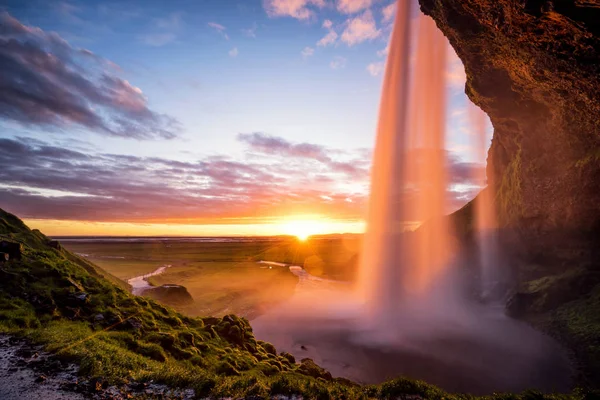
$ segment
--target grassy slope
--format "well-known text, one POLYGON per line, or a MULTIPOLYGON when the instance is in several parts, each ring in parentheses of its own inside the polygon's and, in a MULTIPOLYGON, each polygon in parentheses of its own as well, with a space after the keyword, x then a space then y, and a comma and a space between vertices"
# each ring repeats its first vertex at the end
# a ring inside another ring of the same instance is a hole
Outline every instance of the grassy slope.
MULTIPOLYGON (((180 387, 194 387, 199 395, 224 396, 256 396, 264 398, 277 394, 297 394, 316 399, 403 398, 412 395, 433 399, 472 398, 468 396, 450 395, 428 384, 402 378, 375 386, 359 386, 345 380, 331 379, 330 375, 310 361, 297 364, 291 355, 277 353, 272 345, 256 340, 247 321, 231 315, 220 318, 189 318, 147 299, 133 296, 121 287, 112 283, 96 268, 81 263, 66 251, 48 247, 44 236, 29 229, 13 215, 1 212, 2 235, 24 244, 24 260, 16 260, 0 265, 0 331, 24 335, 37 342, 45 344, 48 350, 81 364, 81 374, 103 378, 115 383, 131 380, 153 380, 180 387), (77 299, 82 292, 87 294, 86 299, 77 299)), ((496 395, 495 398, 586 398, 584 393, 578 392, 570 396, 543 396, 534 392, 520 395, 496 395)))

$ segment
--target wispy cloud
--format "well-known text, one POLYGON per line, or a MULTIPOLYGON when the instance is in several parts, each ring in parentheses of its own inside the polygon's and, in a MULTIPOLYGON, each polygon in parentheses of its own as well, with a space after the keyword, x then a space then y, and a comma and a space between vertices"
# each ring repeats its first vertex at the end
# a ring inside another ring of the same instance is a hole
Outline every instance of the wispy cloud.
POLYGON ((337 0, 337 10, 345 14, 350 14, 358 12, 368 8, 372 5, 373 1, 371 0, 337 0))
POLYGON ((395 18, 396 8, 396 2, 394 2, 382 8, 383 22, 384 23, 389 23, 393 22, 394 16, 395 18))
POLYGON ((138 39, 145 45, 156 47, 161 47, 166 45, 175 41, 179 32, 181 31, 183 24, 182 14, 178 12, 174 12, 165 17, 155 19, 154 24, 156 27, 156 31, 138 35, 138 39))
POLYGON ((302 57, 306 59, 314 54, 314 49, 310 47, 305 47, 301 52, 302 57))
POLYGON ((453 87, 462 90, 466 82, 466 74, 462 62, 454 50, 448 45, 448 58, 446 74, 446 78, 448 83, 453 87))
POLYGON ((239 53, 238 49, 239 48, 235 47, 231 49, 228 53, 230 57, 237 57, 239 53))
POLYGON ((368 10, 361 14, 347 21, 347 25, 341 36, 341 40, 349 46, 352 46, 368 40, 372 40, 378 37, 382 33, 377 27, 371 11, 368 10))
MULTIPOLYGON (((229 157, 216 155, 188 161, 167 158, 112 154, 94 154, 81 150, 71 150, 29 138, 7 139, 0 138, 0 205, 27 218, 37 218, 94 221, 163 222, 179 220, 194 224, 203 219, 228 218, 268 215, 286 215, 299 211, 357 218, 362 217, 368 192, 370 152, 359 149, 342 151, 311 143, 298 143, 262 133, 238 134, 238 140, 246 146, 246 158, 243 163, 229 157)), ((467 163, 447 152, 447 164, 451 180, 447 194, 452 207, 461 206, 480 184, 472 178, 482 174, 483 164, 467 163), (464 188, 475 188, 466 194, 464 188)))
POLYGON ((227 40, 229 40, 229 37, 227 33, 226 32, 226 27, 222 25, 215 22, 209 22, 207 25, 211 28, 218 32, 221 35, 227 40))
POLYGON ((269 17, 290 17, 302 20, 306 20, 315 16, 315 9, 319 9, 326 6, 325 0, 263 0, 264 9, 269 17))
POLYGON ((384 71, 385 67, 385 63, 383 62, 373 62, 368 65, 366 69, 373 76, 377 76, 381 74, 384 71))
POLYGON ((145 34, 138 37, 141 42, 149 46, 158 47, 163 46, 172 42, 176 39, 176 35, 173 33, 155 33, 153 34, 145 34))
POLYGON ((333 23, 332 21, 327 19, 323 22, 322 27, 328 30, 328 33, 322 38, 317 42, 317 46, 325 47, 329 45, 331 45, 335 43, 338 37, 338 35, 333 28, 333 23))
POLYGON ((361 168, 361 161, 345 162, 341 162, 333 159, 330 154, 335 152, 320 145, 308 143, 293 143, 280 137, 273 136, 259 132, 238 134, 238 140, 249 145, 254 150, 265 154, 281 156, 288 158, 301 158, 314 160, 327 166, 331 172, 337 172, 345 174, 355 178, 360 178, 364 179, 367 175, 367 168, 361 168))
POLYGON ((261 215, 288 214, 296 209, 338 216, 345 215, 360 217, 364 203, 364 191, 360 193, 340 187, 332 177, 336 174, 350 174, 354 169, 360 182, 366 183, 368 161, 343 162, 328 158, 322 147, 308 144, 292 144, 280 138, 270 137, 273 143, 264 143, 265 137, 251 135, 242 140, 255 155, 248 153, 248 161, 240 162, 223 156, 211 156, 191 162, 165 158, 110 154, 93 154, 56 147, 42 141, 23 138, 17 140, 0 138, 0 202, 2 206, 25 217, 36 218, 106 221, 120 221, 181 220, 196 221, 203 218, 242 217, 261 215))
POLYGON ((252 26, 251 28, 241 29, 242 34, 245 36, 253 38, 256 38, 256 32, 258 27, 255 21, 252 26))
POLYGON ((377 54, 378 57, 386 57, 389 53, 389 42, 384 49, 378 50, 376 54, 377 54))
POLYGON ((343 57, 339 56, 337 56, 333 58, 333 60, 329 63, 331 69, 338 69, 345 68, 347 61, 347 59, 343 57))
POLYGON ((5 12, 0 14, 0 67, 2 71, 0 97, 0 116, 23 124, 58 128, 74 124, 105 135, 140 139, 173 138, 179 133, 179 123, 171 117, 157 113, 149 109, 146 98, 141 89, 116 75, 119 70, 113 63, 85 49, 73 48, 56 33, 47 33, 38 28, 24 25, 5 12))
POLYGON ((183 24, 182 12, 174 12, 163 18, 156 19, 156 25, 160 28, 170 30, 177 30, 181 28, 183 24))

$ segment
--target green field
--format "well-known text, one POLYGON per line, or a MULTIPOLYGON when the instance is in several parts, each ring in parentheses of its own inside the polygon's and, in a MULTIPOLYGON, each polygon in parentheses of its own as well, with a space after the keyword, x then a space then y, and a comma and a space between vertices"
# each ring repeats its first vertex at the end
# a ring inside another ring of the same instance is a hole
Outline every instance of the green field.
POLYGON ((192 316, 204 315, 221 316, 232 313, 252 319, 272 307, 283 302, 293 294, 298 279, 285 267, 274 266, 270 268, 256 262, 261 260, 278 262, 303 266, 313 275, 340 280, 353 280, 361 237, 353 235, 343 236, 337 235, 314 238, 304 241, 288 237, 272 238, 268 240, 246 240, 231 242, 205 242, 183 239, 115 241, 107 240, 73 241, 65 240, 61 242, 67 249, 83 256, 118 278, 125 280, 152 272, 163 265, 171 266, 165 273, 149 278, 151 285, 176 284, 185 286, 194 299, 193 305, 177 306, 178 310, 192 316))

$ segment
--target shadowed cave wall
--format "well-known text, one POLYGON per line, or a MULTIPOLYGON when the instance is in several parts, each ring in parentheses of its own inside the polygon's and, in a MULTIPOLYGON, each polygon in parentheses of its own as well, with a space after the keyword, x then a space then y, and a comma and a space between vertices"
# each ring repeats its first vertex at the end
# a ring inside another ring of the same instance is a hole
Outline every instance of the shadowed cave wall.
MULTIPOLYGON (((465 92, 473 102, 489 115, 494 128, 493 140, 488 155, 487 175, 496 188, 496 204, 502 231, 502 244, 514 262, 542 266, 540 274, 559 271, 568 262, 591 268, 598 265, 600 214, 600 1, 536 0, 420 0, 422 11, 433 18, 447 37, 464 64, 467 77, 465 92)), ((516 273, 532 272, 521 269, 516 273)))

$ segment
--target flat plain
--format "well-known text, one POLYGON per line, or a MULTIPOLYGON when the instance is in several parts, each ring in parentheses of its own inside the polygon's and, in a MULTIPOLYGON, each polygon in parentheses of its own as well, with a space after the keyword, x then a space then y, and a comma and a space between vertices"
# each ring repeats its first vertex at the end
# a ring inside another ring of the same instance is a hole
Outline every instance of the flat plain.
POLYGON ((110 273, 123 280, 150 273, 165 265, 170 267, 162 274, 148 278, 150 285, 176 284, 185 286, 194 300, 193 304, 176 307, 180 311, 191 316, 221 316, 232 313, 252 319, 287 300, 294 292, 298 278, 284 266, 261 264, 257 261, 269 261, 302 266, 312 275, 339 280, 353 280, 361 237, 354 235, 336 235, 310 238, 303 242, 294 237, 250 238, 58 238, 66 248, 88 259, 110 273))

